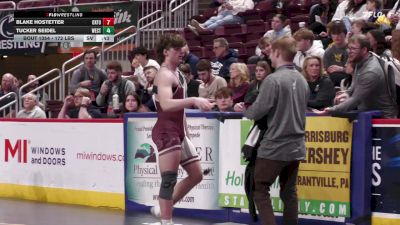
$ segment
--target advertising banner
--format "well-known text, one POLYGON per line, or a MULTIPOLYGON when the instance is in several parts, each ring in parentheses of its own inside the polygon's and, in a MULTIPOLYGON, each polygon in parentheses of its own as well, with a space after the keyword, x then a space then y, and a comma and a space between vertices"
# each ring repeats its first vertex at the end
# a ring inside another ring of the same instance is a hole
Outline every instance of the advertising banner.
MULTIPOLYGON (((297 181, 299 200, 299 213, 306 214, 338 217, 350 217, 350 171, 351 155, 352 133, 352 124, 346 119, 326 117, 307 117, 306 134, 306 144, 307 152, 305 160, 301 162, 297 181)), ((247 208, 248 204, 244 191, 244 173, 246 164, 241 158, 241 147, 251 126, 251 121, 226 120, 221 126, 220 141, 220 159, 219 206, 224 207, 247 208), (234 130, 241 131, 228 136, 221 134, 227 130, 234 130)), ((270 191, 271 199, 274 211, 283 211, 283 203, 279 197, 279 184, 276 180, 270 191)))
POLYGON ((400 203, 399 205, 400 197, 400 179, 398 179, 400 172, 400 124, 374 124, 373 127, 372 169, 372 184, 371 209, 373 213, 373 225, 392 225, 400 223, 400 203))
POLYGON ((1 189, 0 196, 7 197, 15 197, 36 200, 98 206, 124 207, 123 194, 123 164, 124 160, 123 149, 123 123, 78 123, 46 122, 42 121, 36 122, 17 122, 1 121, 0 126, 0 175, 0 185, 1 189))
MULTIPOLYGON (((158 156, 156 147, 152 140, 151 132, 157 118, 129 118, 127 126, 126 167, 126 172, 125 176, 126 182, 126 196, 129 201, 150 206, 158 204, 158 197, 161 177, 158 165, 158 156)), ((209 209, 218 209, 217 203, 218 189, 218 158, 219 136, 219 121, 200 118, 187 118, 189 136, 192 142, 201 158, 201 165, 203 169, 211 169, 210 173, 204 176, 203 181, 192 189, 181 201, 176 204, 176 208, 209 209)), ((185 178, 187 174, 181 166, 178 172, 178 182, 185 178)))

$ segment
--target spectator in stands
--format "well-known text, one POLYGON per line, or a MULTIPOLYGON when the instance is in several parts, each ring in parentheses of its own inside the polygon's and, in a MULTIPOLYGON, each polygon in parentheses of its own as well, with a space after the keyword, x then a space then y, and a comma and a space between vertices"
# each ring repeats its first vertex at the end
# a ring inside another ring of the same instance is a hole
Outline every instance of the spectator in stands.
POLYGON ((146 47, 140 46, 131 51, 133 52, 131 53, 135 56, 134 57, 140 64, 143 68, 149 66, 153 66, 157 68, 158 71, 160 68, 160 66, 157 61, 154 60, 149 58, 149 52, 146 47))
POLYGON ((111 61, 107 66, 107 80, 103 82, 103 83, 100 89, 100 92, 97 97, 96 100, 98 106, 105 106, 109 115, 112 110, 113 95, 118 94, 118 99, 120 106, 124 103, 126 98, 127 94, 135 91, 135 86, 131 81, 121 77, 122 73, 122 67, 120 63, 116 61, 111 61))
POLYGON ((323 26, 327 25, 329 21, 331 21, 332 18, 336 7, 333 0, 320 0, 322 1, 311 8, 310 13, 310 17, 308 23, 310 27, 315 27, 317 26, 313 24, 315 23, 319 23, 318 24, 323 26))
MULTIPOLYGON (((5 73, 2 77, 0 94, 0 98, 12 92, 17 93, 15 89, 14 88, 14 76, 10 73, 5 73)), ((15 115, 15 108, 11 107, 12 108, 7 107, 3 113, 4 114, 0 114, 0 117, 6 116, 9 117, 14 117, 15 115)), ((11 95, 6 98, 0 100, 0 108, 10 103, 15 100, 16 100, 14 96, 11 95)))
POLYGON ((229 45, 226 39, 224 38, 218 38, 213 40, 213 51, 215 55, 215 57, 211 62, 212 71, 213 75, 218 76, 225 78, 226 81, 229 82, 229 69, 231 64, 238 61, 238 54, 233 49, 229 49, 229 45))
POLYGON ((370 13, 370 17, 368 18, 367 22, 374 23, 378 20, 378 18, 382 13, 382 0, 367 0, 366 10, 370 13))
POLYGON ((296 39, 297 50, 298 50, 296 55, 294 59, 294 62, 297 67, 302 68, 305 57, 312 56, 317 56, 321 58, 323 57, 325 51, 324 51, 322 43, 320 40, 314 40, 314 35, 312 31, 306 28, 301 28, 292 36, 296 39))
POLYGON ((243 63, 233 63, 230 67, 230 81, 228 86, 232 91, 232 99, 234 103, 234 104, 245 101, 244 100, 244 98, 249 88, 249 71, 247 65, 243 63))
POLYGON ((76 89, 80 87, 86 88, 90 91, 91 95, 90 97, 92 101, 95 101, 100 89, 101 84, 107 79, 105 72, 99 69, 95 66, 96 60, 96 51, 92 50, 86 50, 83 54, 83 66, 73 72, 70 83, 69 89, 69 93, 75 93, 76 89))
POLYGON ((133 58, 131 64, 131 65, 134 69, 134 72, 133 77, 136 77, 139 84, 142 87, 146 86, 147 81, 144 75, 143 67, 142 66, 136 58, 133 58))
POLYGON ((366 8, 366 0, 344 0, 344 1, 340 3, 337 7, 334 15, 332 19, 333 20, 341 20, 345 18, 351 21, 353 21, 357 19, 362 19, 366 21, 368 20, 369 16, 369 14, 366 8))
POLYGON ((303 74, 308 83, 310 90, 310 94, 307 106, 311 108, 318 109, 322 109, 333 105, 333 100, 335 96, 336 91, 333 83, 330 78, 325 75, 323 71, 322 61, 320 57, 314 56, 310 56, 305 59, 303 66, 303 74))
MULTIPOLYGON (((48 99, 49 101, 49 97, 48 95, 45 91, 45 89, 40 89, 42 90, 36 91, 34 93, 36 96, 38 102, 38 106, 42 108, 43 109, 45 109, 47 102, 48 99)), ((39 88, 39 80, 35 80, 37 77, 34 75, 28 75, 27 79, 27 83, 31 83, 30 84, 26 89, 27 90, 23 92, 25 93, 28 93, 37 88, 38 86, 39 88)))
POLYGON ((368 31, 366 35, 371 45, 372 51, 378 55, 382 57, 388 58, 392 57, 392 54, 387 43, 385 39, 385 35, 384 34, 381 30, 377 29, 373 29, 373 30, 368 31))
MULTIPOLYGON (((349 55, 349 60, 355 64, 355 72, 352 85, 349 90, 342 92, 335 97, 335 102, 341 102, 341 103, 332 107, 325 108, 324 110, 316 113, 323 114, 327 114, 331 112, 347 112, 356 109, 360 111, 381 110, 383 118, 396 118, 398 113, 397 105, 393 100, 389 93, 387 84, 383 70, 377 58, 370 54, 369 51, 371 48, 368 38, 363 35, 356 35, 351 38, 348 45, 349 55)), ((395 84, 391 84, 393 89, 395 84)))
MULTIPOLYGON (((266 32, 263 36, 263 37, 267 37, 272 41, 285 36, 291 36, 292 34, 290 27, 287 23, 287 17, 281 14, 276 14, 272 19, 271 23, 271 27, 272 29, 266 32)), ((260 56, 261 54, 261 50, 258 46, 256 49, 256 55, 260 56)))
POLYGON ((225 112, 234 112, 233 105, 233 94, 231 89, 227 87, 223 87, 219 89, 218 89, 215 94, 215 99, 216 105, 213 109, 214 111, 225 112))
MULTIPOLYGON (((261 49, 260 50, 260 55, 251 56, 248 60, 248 63, 251 64, 255 64, 259 61, 265 61, 269 63, 269 64, 271 68, 271 62, 269 56, 271 52, 271 39, 268 37, 262 37, 259 41, 257 48, 261 49)), ((257 50, 256 51, 257 53, 257 50)))
POLYGON ((123 109, 122 108, 122 112, 121 116, 124 114, 122 113, 137 112, 149 112, 149 109, 145 106, 142 103, 139 96, 134 92, 127 94, 123 109))
POLYGON ((91 94, 89 90, 85 88, 78 88, 73 96, 71 94, 64 99, 64 103, 58 115, 58 119, 71 119, 69 118, 83 119, 102 118, 100 110, 94 107, 90 98, 91 94))
POLYGON ((198 78, 196 66, 199 60, 199 57, 190 52, 190 50, 187 44, 183 47, 184 56, 183 61, 183 63, 186 63, 190 65, 191 73, 193 76, 194 74, 194 79, 196 79, 198 78))
POLYGON ((400 30, 393 30, 392 33, 391 47, 393 57, 399 60, 400 60, 400 30))
POLYGON ((191 24, 187 26, 198 36, 198 31, 203 31, 208 30, 213 31, 219 26, 226 24, 238 24, 243 23, 243 19, 237 14, 254 8, 254 2, 251 0, 218 0, 221 4, 218 9, 218 15, 210 18, 205 22, 201 24, 197 20, 193 19, 191 20, 191 24))
MULTIPOLYGON (((187 91, 186 96, 189 97, 199 97, 199 91, 200 81, 194 79, 194 77, 192 73, 191 72, 191 67, 190 65, 186 63, 187 64, 182 64, 179 66, 179 70, 184 74, 187 85, 187 91)), ((196 68, 196 72, 197 74, 197 70, 196 68)))
POLYGON ((45 113, 38 105, 38 100, 36 95, 31 93, 27 93, 22 97, 23 103, 23 109, 22 109, 17 113, 16 117, 19 118, 46 118, 46 114, 45 113))
POLYGON ((258 95, 259 91, 259 89, 263 81, 272 71, 269 63, 265 61, 259 61, 256 66, 255 73, 255 80, 252 81, 248 90, 245 96, 244 101, 245 105, 248 106, 252 104, 256 99, 258 95))
POLYGON ((397 0, 395 4, 391 10, 387 13, 387 19, 388 17, 390 21, 393 28, 396 27, 399 21, 400 15, 400 0, 397 0))
POLYGON ((156 110, 153 99, 153 94, 154 81, 157 74, 158 70, 156 67, 152 66, 148 66, 143 69, 146 79, 146 87, 145 85, 141 92, 141 98, 140 96, 141 101, 148 109, 152 111, 156 111, 156 110))
POLYGON ((199 97, 201 97, 209 99, 215 99, 215 94, 218 89, 222 87, 226 87, 228 85, 227 84, 226 80, 219 76, 217 76, 213 74, 211 65, 210 61, 209 61, 205 59, 201 59, 196 66, 199 78, 202 82, 199 86, 199 97))
POLYGON ((334 84, 336 86, 340 86, 341 81, 344 79, 351 79, 351 75, 346 72, 346 66, 348 59, 348 55, 346 37, 347 29, 342 21, 333 21, 328 24, 328 31, 333 41, 329 48, 325 52, 323 58, 324 65, 328 75, 334 84))

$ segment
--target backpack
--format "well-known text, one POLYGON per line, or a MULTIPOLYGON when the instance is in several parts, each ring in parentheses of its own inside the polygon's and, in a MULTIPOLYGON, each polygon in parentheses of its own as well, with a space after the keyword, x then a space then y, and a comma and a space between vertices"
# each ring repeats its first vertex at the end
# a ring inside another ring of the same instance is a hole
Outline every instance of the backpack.
POLYGON ((371 54, 375 56, 378 60, 384 72, 384 75, 387 88, 390 96, 394 104, 395 104, 400 107, 400 61, 395 58, 387 56, 379 56, 371 51, 371 54))

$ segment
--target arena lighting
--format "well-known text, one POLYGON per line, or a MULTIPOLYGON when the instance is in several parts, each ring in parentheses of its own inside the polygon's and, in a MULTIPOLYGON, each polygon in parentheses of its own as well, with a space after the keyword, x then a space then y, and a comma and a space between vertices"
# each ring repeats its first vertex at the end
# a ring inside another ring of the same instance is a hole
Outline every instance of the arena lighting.
POLYGON ((8 55, 3 55, 2 54, 1 59, 7 59, 8 57, 8 55))

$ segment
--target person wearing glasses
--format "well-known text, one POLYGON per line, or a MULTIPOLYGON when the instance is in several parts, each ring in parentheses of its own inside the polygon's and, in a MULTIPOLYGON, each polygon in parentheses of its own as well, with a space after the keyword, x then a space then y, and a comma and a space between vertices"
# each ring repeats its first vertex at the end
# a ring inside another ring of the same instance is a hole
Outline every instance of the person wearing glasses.
POLYGON ((100 110, 94 107, 92 104, 90 91, 85 88, 78 88, 73 95, 68 96, 64 99, 64 103, 58 115, 58 119, 83 119, 102 118, 100 110))
POLYGON ((211 62, 212 71, 213 75, 223 77, 229 84, 230 77, 229 73, 229 69, 232 63, 238 62, 238 54, 234 49, 230 49, 229 46, 228 41, 224 38, 218 38, 213 40, 213 51, 215 55, 215 57, 211 62))
POLYGON ((320 115, 328 114, 334 112, 348 112, 353 110, 362 111, 366 111, 377 110, 382 111, 382 118, 397 118, 397 106, 390 95, 385 79, 385 75, 380 63, 376 57, 369 53, 371 46, 368 38, 364 35, 354 35, 348 42, 349 61, 353 63, 355 73, 353 76, 353 84, 347 91, 338 92, 334 100, 337 105, 325 108, 323 111, 313 111, 320 115))

